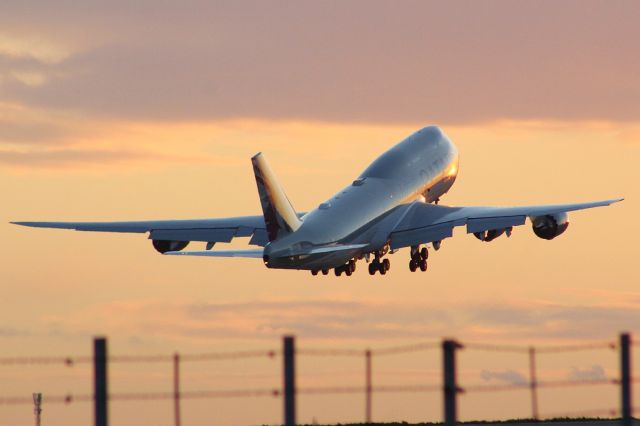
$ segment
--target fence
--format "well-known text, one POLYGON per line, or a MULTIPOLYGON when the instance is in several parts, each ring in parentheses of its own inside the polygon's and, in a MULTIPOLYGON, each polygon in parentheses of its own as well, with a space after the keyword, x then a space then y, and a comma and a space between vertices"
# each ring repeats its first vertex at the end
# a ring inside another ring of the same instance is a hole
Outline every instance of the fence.
MULTIPOLYGON (((446 426, 457 424, 458 398, 462 393, 488 393, 509 392, 513 390, 528 390, 530 394, 531 419, 539 420, 538 389, 567 388, 582 386, 619 385, 620 395, 619 409, 609 408, 584 411, 580 415, 614 416, 619 412, 622 426, 630 426, 632 421, 632 384, 638 380, 633 379, 631 368, 631 349, 633 344, 629 334, 620 334, 618 341, 590 343, 578 345, 534 347, 471 343, 465 344, 452 340, 366 350, 297 348, 294 336, 284 336, 281 350, 269 350, 142 356, 108 356, 107 338, 100 337, 94 338, 93 357, 24 357, 0 358, 0 366, 32 365, 36 364, 47 365, 56 364, 68 366, 83 364, 93 364, 93 394, 44 395, 44 400, 49 404, 70 404, 78 402, 94 402, 94 425, 99 426, 108 426, 109 401, 144 401, 173 400, 174 426, 181 426, 181 401, 188 399, 267 397, 281 398, 283 406, 283 424, 296 425, 296 397, 300 395, 323 395, 362 394, 364 398, 364 422, 372 423, 372 394, 377 393, 413 393, 430 394, 441 392, 443 399, 443 421, 446 426), (266 358, 272 359, 282 357, 282 388, 182 391, 180 373, 182 364, 193 362, 266 358), (536 366, 538 356, 593 350, 597 349, 617 350, 619 354, 619 378, 603 377, 594 379, 538 380, 536 366), (528 379, 517 383, 461 386, 457 376, 459 351, 481 351, 495 353, 519 354, 528 357, 528 379), (439 350, 442 354, 442 384, 395 385, 373 386, 373 358, 403 354, 439 350), (364 386, 297 387, 296 382, 296 361, 298 357, 340 357, 363 358, 365 369, 364 386), (145 392, 109 393, 108 370, 112 364, 171 363, 173 392, 145 392)), ((35 403, 31 397, 19 396, 0 396, 0 405, 24 405, 35 403)))

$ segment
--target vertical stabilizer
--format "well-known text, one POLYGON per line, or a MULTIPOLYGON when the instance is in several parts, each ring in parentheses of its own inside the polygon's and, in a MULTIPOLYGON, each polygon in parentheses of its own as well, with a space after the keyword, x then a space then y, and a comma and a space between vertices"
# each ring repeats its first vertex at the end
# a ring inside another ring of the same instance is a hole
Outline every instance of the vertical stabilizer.
POLYGON ((252 162, 258 190, 269 240, 273 241, 298 229, 302 223, 262 153, 259 153, 252 157, 252 162))

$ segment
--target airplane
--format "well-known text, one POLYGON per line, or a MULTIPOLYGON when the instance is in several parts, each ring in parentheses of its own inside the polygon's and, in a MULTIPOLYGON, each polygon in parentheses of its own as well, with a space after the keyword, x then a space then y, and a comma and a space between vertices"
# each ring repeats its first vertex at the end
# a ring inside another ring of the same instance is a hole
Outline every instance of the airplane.
POLYGON ((10 222, 17 225, 42 228, 53 228, 103 232, 148 233, 154 248, 164 255, 261 258, 267 268, 309 270, 314 275, 327 275, 332 269, 336 276, 352 276, 359 260, 366 259, 369 275, 385 274, 391 269, 388 255, 406 247, 410 248, 408 265, 411 272, 428 270, 429 245, 437 251, 443 240, 453 236, 453 228, 462 226, 481 241, 489 242, 504 234, 510 237, 513 227, 521 225, 529 218, 535 235, 546 240, 551 240, 565 232, 569 224, 567 212, 609 205, 624 200, 620 198, 586 203, 513 207, 451 207, 438 204, 455 182, 459 168, 459 154, 456 147, 438 126, 427 126, 415 132, 381 155, 350 184, 314 209, 305 213, 296 212, 263 154, 259 153, 251 158, 263 215, 208 219, 115 222, 10 222), (215 243, 229 242, 236 237, 251 237, 249 243, 260 249, 214 250, 215 243), (205 242, 205 250, 183 251, 190 242, 205 242))

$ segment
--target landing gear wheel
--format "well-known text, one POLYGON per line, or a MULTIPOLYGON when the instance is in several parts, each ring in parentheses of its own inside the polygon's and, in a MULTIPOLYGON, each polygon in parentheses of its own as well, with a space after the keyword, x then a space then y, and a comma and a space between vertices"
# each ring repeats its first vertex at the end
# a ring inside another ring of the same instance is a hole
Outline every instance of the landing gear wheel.
POLYGON ((356 262, 354 260, 350 260, 347 267, 353 274, 356 270, 356 262))
POLYGON ((347 269, 346 267, 345 272, 346 276, 351 276, 352 274, 352 272, 349 266, 347 266, 347 269))
POLYGON ((409 268, 411 272, 415 272, 418 266, 416 261, 413 259, 411 259, 409 263, 409 268))
POLYGON ((369 273, 371 275, 375 275, 377 268, 374 263, 370 263, 368 267, 369 273))
POLYGON ((427 270, 427 261, 426 259, 422 259, 419 263, 420 270, 424 272, 425 271, 427 270))
POLYGON ((427 247, 423 247, 420 251, 420 257, 425 260, 427 260, 429 255, 429 253, 427 247))
POLYGON ((329 270, 327 269, 323 269, 322 272, 323 276, 324 274, 325 276, 329 274, 329 270))
POLYGON ((335 268, 334 271, 336 276, 339 277, 341 276, 342 272, 341 268, 335 268))
POLYGON ((312 270, 311 273, 313 276, 317 276, 319 271, 317 270, 312 270))
POLYGON ((386 273, 388 271, 390 270, 390 263, 389 259, 384 259, 382 263, 386 273))
MULTIPOLYGON (((377 265, 379 271, 381 275, 385 275, 387 273, 387 269, 385 266, 384 260, 383 262, 379 262, 377 265)), ((385 260, 387 260, 386 258, 385 260)))

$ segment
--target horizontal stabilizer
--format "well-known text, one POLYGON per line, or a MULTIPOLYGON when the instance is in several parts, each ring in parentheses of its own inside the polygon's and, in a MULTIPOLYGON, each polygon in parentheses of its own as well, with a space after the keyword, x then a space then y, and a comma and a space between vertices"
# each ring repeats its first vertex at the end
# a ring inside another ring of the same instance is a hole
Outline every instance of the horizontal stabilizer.
POLYGON ((263 249, 247 249, 245 250, 216 250, 194 251, 172 251, 164 253, 165 255, 188 256, 217 257, 231 257, 254 258, 262 258, 263 254, 263 249))

